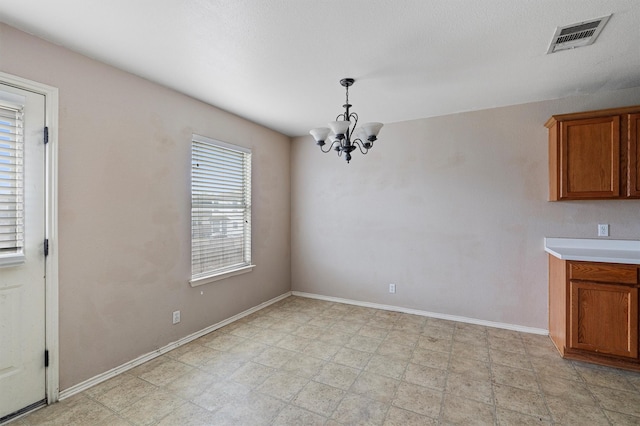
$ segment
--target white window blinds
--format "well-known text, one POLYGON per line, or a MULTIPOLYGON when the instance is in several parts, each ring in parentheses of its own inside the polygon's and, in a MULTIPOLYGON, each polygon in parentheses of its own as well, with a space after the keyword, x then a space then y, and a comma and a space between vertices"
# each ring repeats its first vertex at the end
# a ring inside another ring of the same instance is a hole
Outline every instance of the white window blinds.
POLYGON ((192 199, 191 209, 192 225, 192 280, 221 274, 251 265, 251 154, 248 149, 224 143, 200 136, 194 135, 192 143, 192 173, 191 177, 192 199))
POLYGON ((24 149, 23 130, 23 111, 21 106, 16 106, 0 101, 0 256, 22 253, 24 241, 24 190, 23 185, 24 181, 23 160, 24 149))

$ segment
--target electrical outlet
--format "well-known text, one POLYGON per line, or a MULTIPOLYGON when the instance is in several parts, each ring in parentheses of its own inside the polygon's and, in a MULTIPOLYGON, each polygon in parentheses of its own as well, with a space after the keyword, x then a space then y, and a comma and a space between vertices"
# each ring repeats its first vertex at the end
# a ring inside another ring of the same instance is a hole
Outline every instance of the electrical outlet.
POLYGON ((173 318, 173 324, 176 324, 180 322, 180 311, 175 311, 174 310, 172 320, 173 318))
POLYGON ((607 224, 598 224, 598 236, 604 237, 609 236, 609 225, 607 224))
POLYGON ((389 293, 394 294, 396 293, 396 285, 394 284, 389 284, 389 293))

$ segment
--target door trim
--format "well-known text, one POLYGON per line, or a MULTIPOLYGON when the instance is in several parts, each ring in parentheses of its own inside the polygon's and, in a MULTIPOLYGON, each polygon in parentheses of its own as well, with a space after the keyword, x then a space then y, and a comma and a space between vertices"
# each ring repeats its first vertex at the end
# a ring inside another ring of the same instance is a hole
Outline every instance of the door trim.
POLYGON ((51 404, 59 400, 59 333, 58 312, 59 308, 58 295, 58 183, 58 88, 47 85, 2 72, 0 72, 0 81, 4 84, 43 95, 45 99, 45 123, 49 130, 49 140, 45 147, 46 164, 45 177, 45 210, 45 238, 49 238, 49 253, 45 260, 46 275, 45 284, 45 347, 49 352, 49 366, 45 369, 46 391, 47 404, 51 404))

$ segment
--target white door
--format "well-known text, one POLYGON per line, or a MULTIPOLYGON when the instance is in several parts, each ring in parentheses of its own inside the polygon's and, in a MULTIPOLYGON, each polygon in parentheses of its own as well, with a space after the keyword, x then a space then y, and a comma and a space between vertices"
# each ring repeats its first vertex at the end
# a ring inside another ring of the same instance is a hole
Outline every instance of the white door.
POLYGON ((45 158, 44 137, 45 115, 45 99, 43 95, 20 89, 0 83, 0 420, 23 409, 46 402, 45 351, 45 264, 44 249, 45 227, 45 158))

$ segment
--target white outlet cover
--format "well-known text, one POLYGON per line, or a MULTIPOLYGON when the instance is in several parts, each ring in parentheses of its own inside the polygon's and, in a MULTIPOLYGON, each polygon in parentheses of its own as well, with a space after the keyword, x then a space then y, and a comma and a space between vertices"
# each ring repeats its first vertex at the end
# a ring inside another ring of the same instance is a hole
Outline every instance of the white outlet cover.
POLYGON ((598 224, 598 236, 609 236, 609 225, 607 224, 598 224))

